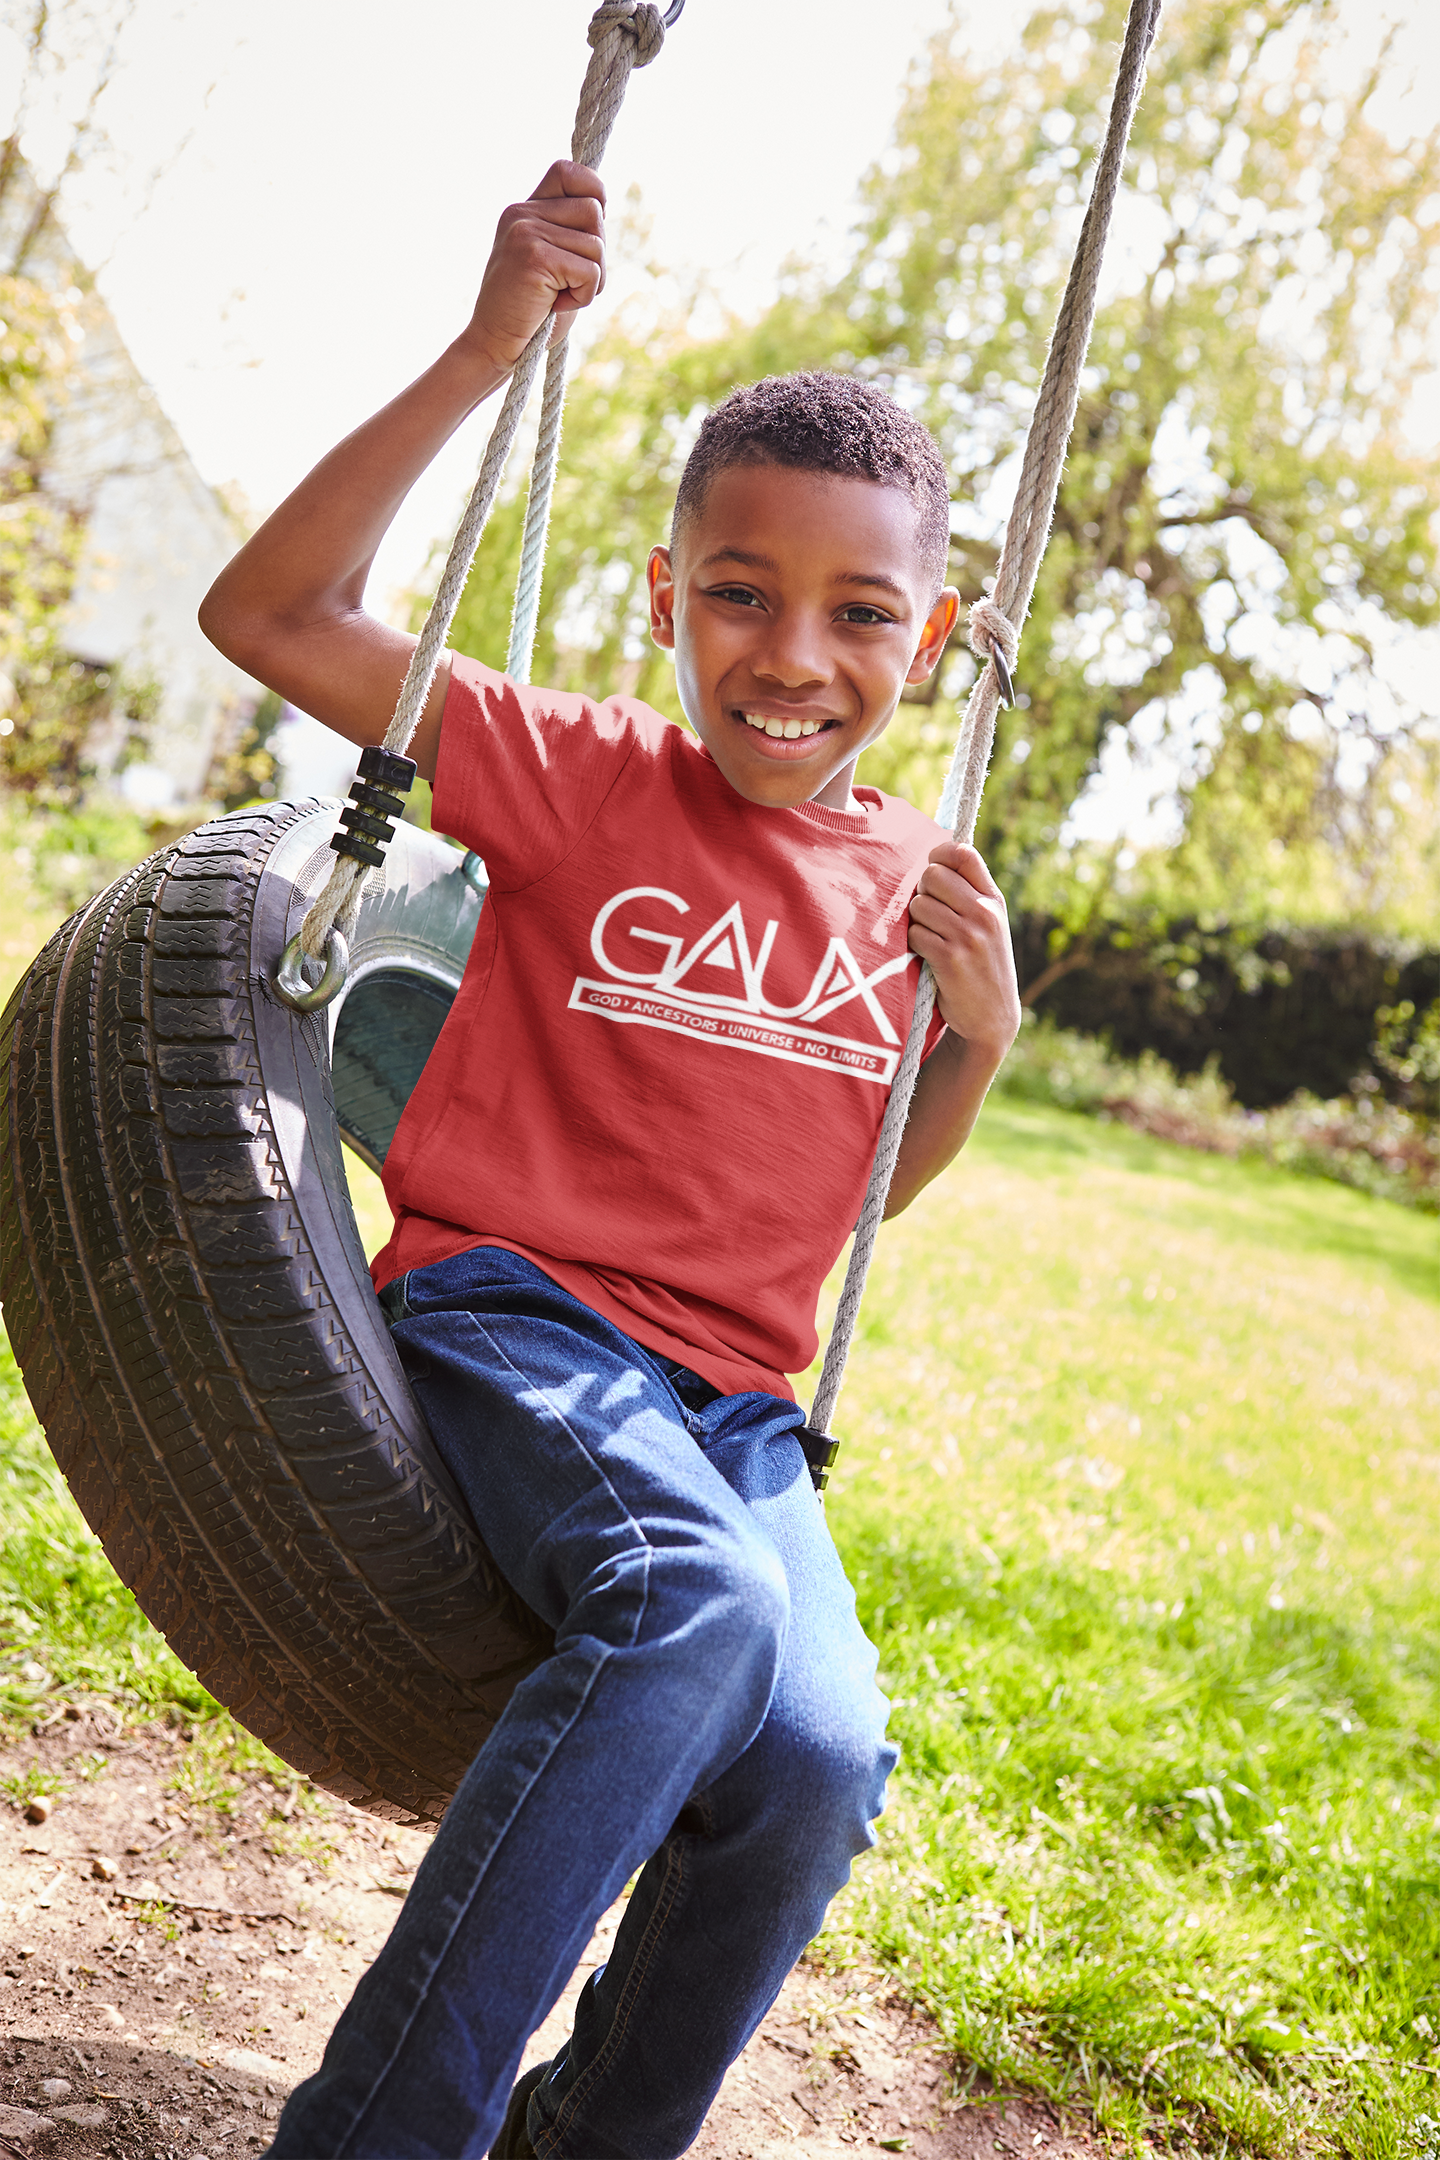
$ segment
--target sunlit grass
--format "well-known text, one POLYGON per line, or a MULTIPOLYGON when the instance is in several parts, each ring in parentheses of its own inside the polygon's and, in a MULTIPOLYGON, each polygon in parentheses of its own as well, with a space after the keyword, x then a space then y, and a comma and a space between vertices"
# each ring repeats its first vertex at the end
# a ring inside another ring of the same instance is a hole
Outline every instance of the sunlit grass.
MULTIPOLYGON (((885 1233, 838 1423, 844 1441, 829 1512, 881 1655, 905 1757, 879 1850, 836 1910, 823 1947, 841 1958, 858 1942, 928 1999, 963 2064, 1090 2104, 1118 2134, 1218 2152, 1348 2152, 1363 2160, 1428 2153, 1426 2116, 1440 2116, 1440 1672, 1432 1620, 1440 1568, 1440 1270, 1434 1221, 1344 1189, 1184 1151, 1093 1120, 997 1099, 961 1162, 885 1233)), ((204 1740, 196 1797, 222 1809, 245 1736, 232 1736, 111 1576, 12 1389, 6 1440, 2 1703, 14 1725, 74 1687, 193 1721, 204 1740)), ((347 1161, 367 1252, 390 1234, 379 1181, 347 1161)))
POLYGON ((34 1423, 7 1343, 0 1337, 0 1717, 12 1728, 53 1711, 58 1697, 83 1689, 132 1706, 200 1713, 211 1699, 165 1646, 116 1577, 99 1544, 82 1519, 34 1423))
MULTIPOLYGON (((34 1420, 7 1340, 0 1330, 0 1737, 14 1741, 67 1697, 121 1723, 159 1718, 190 1733, 196 1774, 203 1760, 206 1776, 260 1771, 289 1783, 295 1774, 231 1718, 171 1651, 115 1575, 96 1537, 83 1520, 34 1420)), ((103 1758, 91 1757, 70 1765, 68 1774, 88 1778, 103 1768, 103 1758)), ((16 1774, 34 1790, 45 1789, 45 1773, 30 1765, 16 1774)))
MULTIPOLYGON (((0 1011, 5 1007, 15 987, 26 973, 61 919, 53 904, 36 898, 22 883, 8 891, 5 907, 0 913, 0 1011)), ((0 866, 8 868, 8 858, 0 853, 0 866)))
POLYGON ((1306 2149, 1416 2154, 1440 2067, 1440 1681, 1432 1621, 1440 1555, 1440 1336, 1435 1224, 1362 1196, 1179 1150, 1068 1114, 1017 1107, 992 1102, 966 1158, 885 1233, 838 1423, 845 1440, 829 1510, 890 1684, 905 1764, 879 1852, 834 1917, 829 1948, 858 1935, 929 1998, 961 2057, 993 2074, 1087 2100, 1114 2130, 1277 2153, 1306 2149))

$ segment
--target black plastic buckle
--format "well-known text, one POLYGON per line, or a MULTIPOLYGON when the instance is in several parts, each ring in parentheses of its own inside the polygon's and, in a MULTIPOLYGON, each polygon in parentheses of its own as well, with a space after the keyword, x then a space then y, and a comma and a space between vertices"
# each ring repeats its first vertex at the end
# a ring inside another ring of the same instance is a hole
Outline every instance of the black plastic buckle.
POLYGON ((418 770, 414 760, 378 746, 366 746, 362 750, 357 769, 360 780, 377 783, 402 795, 408 792, 418 770))
POLYGON ((838 1453, 839 1442, 827 1434, 815 1431, 806 1424, 794 1430, 806 1459, 811 1479, 817 1493, 822 1493, 828 1481, 829 1471, 838 1453))
POLYGON ((347 829, 336 833, 329 842, 332 851, 370 867, 383 865, 383 849, 395 835, 390 820, 403 814, 404 800, 418 771, 414 761, 374 745, 362 749, 357 779, 348 790, 353 802, 341 811, 341 825, 347 829))

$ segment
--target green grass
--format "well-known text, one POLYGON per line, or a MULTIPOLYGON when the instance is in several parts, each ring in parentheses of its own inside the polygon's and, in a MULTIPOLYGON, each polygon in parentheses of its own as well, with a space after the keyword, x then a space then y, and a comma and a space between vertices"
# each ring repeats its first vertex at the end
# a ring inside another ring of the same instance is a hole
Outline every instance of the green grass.
MULTIPOLYGON (((997 1099, 963 1160, 885 1232, 838 1422, 844 1443, 829 1512, 881 1655, 904 1757, 878 1848, 835 1909, 822 1948, 839 1961, 858 1947, 891 1963, 932 2007, 960 2059, 988 2076, 1090 2105, 1124 2147, 1434 2160, 1440 2108, 1440 1674, 1433 1614, 1440 1569, 1440 1243, 1433 1220, 1342 1188, 1183 1150, 1074 1114, 997 1099)), ((7 1426, 0 1705, 18 1720, 58 1688, 97 1687, 119 1702, 192 1720, 220 1799, 237 1737, 138 1615, 75 1515, 22 1408, 7 1426)), ((367 1249, 389 1234, 379 1186, 350 1165, 367 1249)))
POLYGON ((834 1914, 825 1947, 840 1958, 859 1940, 901 1968, 966 2061, 997 2079, 1088 2102, 1115 2131, 1213 2151, 1421 2154, 1440 2104, 1440 1663, 1432 1622, 1440 1559, 1440 1245, 1433 1222, 1365 1196, 1178 1149, 1088 1119, 993 1101, 967 1156, 884 1234, 838 1424, 844 1443, 829 1512, 882 1660, 905 1760, 877 1853, 834 1914))
MULTIPOLYGON (((195 1741, 176 1787, 199 1801, 210 1798, 209 1782, 255 1769, 288 1784, 295 1774, 231 1719, 167 1647, 121 1583, 76 1507, 33 1419, 8 1342, 0 1331, 0 1738, 13 1740, 70 1696, 126 1722, 159 1718, 187 1730, 195 1741)), ((29 1765, 8 1781, 5 1796, 18 1802, 39 1790, 57 1789, 56 1781, 29 1765)), ((96 1757, 73 1768, 81 1778, 97 1774, 96 1757)))

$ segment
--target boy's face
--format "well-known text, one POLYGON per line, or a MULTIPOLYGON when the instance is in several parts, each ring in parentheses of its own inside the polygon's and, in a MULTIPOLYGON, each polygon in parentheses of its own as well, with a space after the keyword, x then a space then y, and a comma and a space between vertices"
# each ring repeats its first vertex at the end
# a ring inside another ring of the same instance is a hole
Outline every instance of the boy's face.
POLYGON ((856 758, 887 728, 904 686, 931 675, 955 620, 959 596, 949 587, 933 602, 919 555, 916 511, 905 491, 872 481, 762 464, 729 467, 717 475, 675 552, 657 547, 650 557, 651 631, 656 643, 675 652, 679 693, 686 716, 732 786, 748 801, 789 808, 806 801, 847 808, 856 758))

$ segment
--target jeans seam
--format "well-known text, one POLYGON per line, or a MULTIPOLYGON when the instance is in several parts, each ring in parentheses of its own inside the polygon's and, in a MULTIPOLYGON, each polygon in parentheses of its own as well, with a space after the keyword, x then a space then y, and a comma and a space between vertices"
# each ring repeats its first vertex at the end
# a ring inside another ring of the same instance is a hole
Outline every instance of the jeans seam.
POLYGON ((703 1428, 697 1414, 691 1410, 680 1395, 672 1377, 665 1369, 657 1353, 645 1351, 643 1345, 639 1346, 648 1359, 655 1376, 668 1392, 690 1437, 698 1442, 703 1428))
MULTIPOLYGON (((499 1835, 493 1840, 483 1866, 475 1871, 464 1901, 386 2061, 375 2078, 336 2149, 336 2160, 343 2160, 401 2053, 413 2024, 428 2001, 435 1979, 489 1870, 514 1825, 517 1814, 580 1717, 613 1653, 608 1648, 588 1677, 582 1694, 566 1724, 518 1795, 499 1835)), ((635 1519, 563 1413, 551 1404, 552 1414, 606 1488, 640 1542, 645 1558, 644 1576, 635 1621, 626 1647, 631 1647, 638 1636, 648 1606, 652 1551, 635 1519)), ((466 1316, 491 1346, 492 1350, 518 1378, 528 1378, 472 1312, 466 1316)))
POLYGON ((684 1839, 674 1839, 667 1857, 666 1877, 628 1973, 610 2030, 580 2079, 564 2098, 554 2123, 542 2135, 543 2143, 536 2147, 538 2160, 565 2160, 557 2140, 567 2131, 584 2099, 588 2097, 608 2068, 628 2032, 638 1997, 681 1892, 685 1880, 684 1839))

